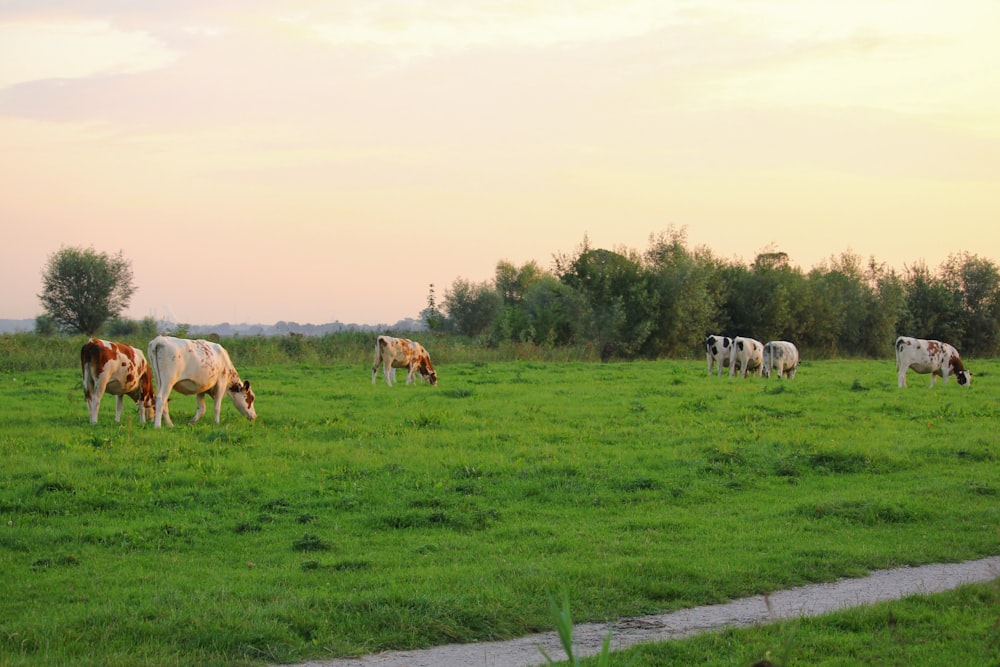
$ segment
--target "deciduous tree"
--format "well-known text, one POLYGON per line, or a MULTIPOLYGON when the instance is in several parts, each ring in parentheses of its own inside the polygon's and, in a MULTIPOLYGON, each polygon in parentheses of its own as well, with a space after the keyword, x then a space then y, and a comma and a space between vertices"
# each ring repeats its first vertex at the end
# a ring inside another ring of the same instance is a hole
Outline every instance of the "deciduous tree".
POLYGON ((43 290, 38 296, 45 312, 63 330, 92 335, 96 333, 108 319, 118 317, 126 309, 135 290, 131 265, 121 252, 115 255, 100 253, 91 248, 64 247, 50 256, 43 272, 43 290))

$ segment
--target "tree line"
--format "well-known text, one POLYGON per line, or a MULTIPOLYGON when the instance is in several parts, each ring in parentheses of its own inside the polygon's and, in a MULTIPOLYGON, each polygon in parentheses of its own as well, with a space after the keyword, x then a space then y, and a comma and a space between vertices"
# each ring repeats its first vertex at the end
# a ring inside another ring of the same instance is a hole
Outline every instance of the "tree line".
MULTIPOLYGON (((519 266, 505 260, 498 261, 493 279, 479 283, 457 277, 439 300, 432 285, 420 320, 436 335, 469 337, 479 344, 495 347, 512 344, 586 349, 602 359, 681 358, 700 353, 706 334, 741 335, 762 340, 790 340, 812 358, 891 356, 894 337, 904 335, 948 341, 969 357, 996 357, 1000 351, 1000 270, 993 261, 965 252, 952 255, 933 272, 922 260, 900 271, 847 251, 805 271, 791 264, 786 253, 775 250, 758 253, 751 263, 721 259, 705 246, 689 248, 684 227, 651 235, 646 250, 593 248, 586 237, 574 252, 554 255, 551 270, 531 261, 519 266)), ((43 291, 38 295, 45 312, 36 319, 36 333, 72 332, 113 336, 156 335, 158 324, 151 317, 137 323, 119 317, 135 291, 130 263, 120 252, 113 256, 83 248, 62 248, 51 256, 43 272, 43 291)))
POLYGON ((688 248, 685 229, 672 228, 651 236, 646 250, 593 248, 586 237, 573 253, 556 255, 549 271, 532 261, 519 267, 503 259, 497 263, 494 278, 479 283, 457 278, 439 301, 432 284, 422 318, 432 331, 470 336, 489 346, 511 341, 549 346, 593 345, 603 359, 686 357, 701 351, 706 334, 741 335, 763 340, 790 340, 813 357, 884 357, 892 354, 892 344, 897 334, 949 341, 966 356, 993 357, 1000 353, 1000 271, 993 261, 965 252, 952 255, 934 272, 922 260, 900 271, 848 251, 806 271, 791 264, 786 253, 779 251, 760 252, 750 264, 718 258, 707 247, 688 248))

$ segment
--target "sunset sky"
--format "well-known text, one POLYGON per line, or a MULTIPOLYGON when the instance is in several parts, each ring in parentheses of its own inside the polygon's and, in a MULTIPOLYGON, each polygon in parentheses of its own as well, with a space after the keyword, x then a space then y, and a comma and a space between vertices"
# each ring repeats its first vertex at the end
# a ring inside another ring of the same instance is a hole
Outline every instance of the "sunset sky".
POLYGON ((935 270, 950 254, 967 251, 1000 263, 1000 1, 967 0, 960 5, 919 0, 459 1, 154 0, 143 2, 7 0, 0 3, 0 214, 4 232, 0 318, 32 318, 40 313, 41 273, 49 256, 64 246, 90 247, 131 260, 137 290, 126 316, 164 318, 187 324, 300 322, 390 323, 420 314, 432 283, 440 298, 457 277, 476 282, 491 279, 499 259, 551 268, 553 255, 573 252, 587 236, 592 247, 646 249, 650 234, 686 228, 689 247, 706 246, 721 258, 749 262, 762 250, 782 251, 805 270, 848 250, 901 270, 922 261, 935 270))

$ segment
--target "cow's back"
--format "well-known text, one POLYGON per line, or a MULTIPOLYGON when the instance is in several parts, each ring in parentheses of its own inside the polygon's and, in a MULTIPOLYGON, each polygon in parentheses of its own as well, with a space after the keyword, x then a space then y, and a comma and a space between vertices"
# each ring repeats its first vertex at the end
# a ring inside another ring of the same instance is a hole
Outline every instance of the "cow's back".
POLYGON ((228 355, 222 346, 212 342, 203 340, 193 340, 164 336, 158 336, 150 341, 147 351, 157 385, 174 384, 180 381, 189 381, 200 386, 214 384, 220 374, 231 366, 228 355))

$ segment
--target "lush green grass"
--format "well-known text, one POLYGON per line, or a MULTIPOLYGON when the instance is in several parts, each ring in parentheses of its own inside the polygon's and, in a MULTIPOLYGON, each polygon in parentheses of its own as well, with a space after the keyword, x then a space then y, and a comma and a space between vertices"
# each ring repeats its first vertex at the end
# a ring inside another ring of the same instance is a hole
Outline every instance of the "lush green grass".
POLYGON ((144 665, 255 664, 512 636, 553 628, 549 594, 567 588, 576 622, 664 611, 906 564, 962 560, 1000 553, 998 443, 1000 365, 976 360, 972 390, 912 376, 909 389, 896 389, 892 361, 806 362, 794 381, 706 377, 703 362, 670 361, 615 364, 521 362, 439 363, 440 387, 370 384, 370 363, 245 366, 235 357, 243 377, 255 385, 259 420, 247 423, 227 403, 221 425, 181 426, 195 409, 193 397, 175 396, 171 411, 178 428, 157 430, 139 424, 135 412, 117 426, 107 399, 98 426, 89 425, 76 368, 0 373, 0 582, 0 664, 144 665))
MULTIPOLYGON (((902 600, 851 609, 822 616, 745 629, 729 629, 682 640, 645 645, 612 654, 610 664, 637 667, 660 667, 664 665, 709 665, 717 667, 743 667, 755 665, 826 667, 864 665, 942 665, 976 667, 1000 664, 1000 585, 995 581, 989 584, 965 586, 950 592, 929 596, 911 596, 902 600)), ((605 664, 596 657, 577 661, 580 665, 595 667, 605 664)), ((569 665, 569 660, 554 664, 569 665)))

